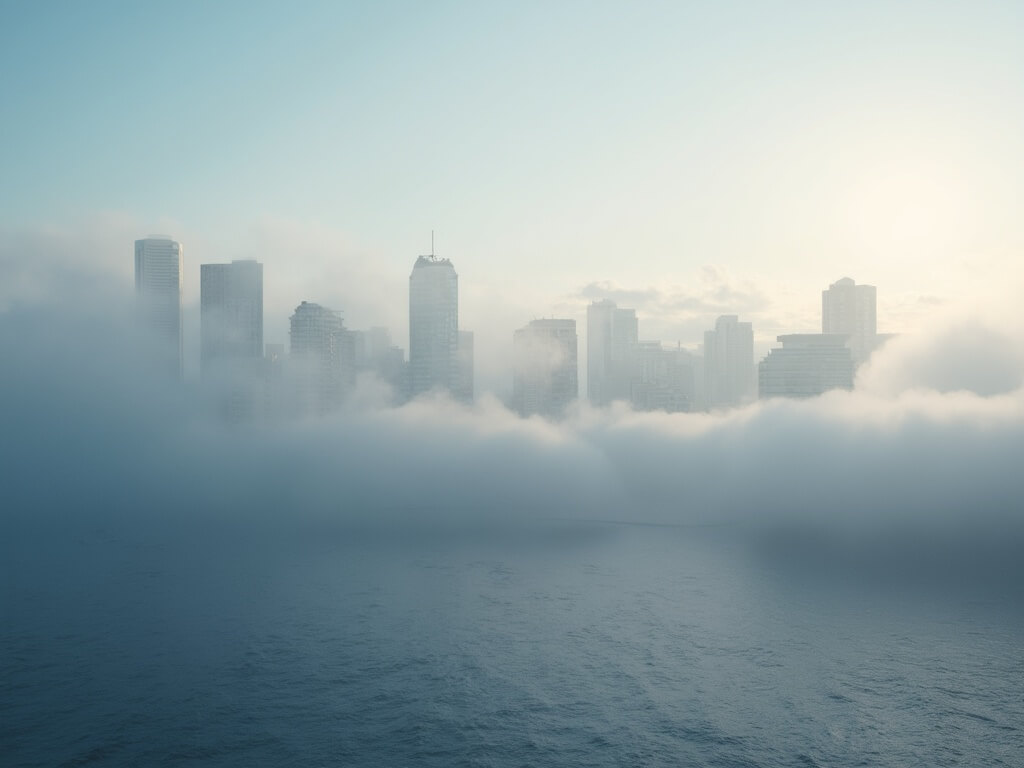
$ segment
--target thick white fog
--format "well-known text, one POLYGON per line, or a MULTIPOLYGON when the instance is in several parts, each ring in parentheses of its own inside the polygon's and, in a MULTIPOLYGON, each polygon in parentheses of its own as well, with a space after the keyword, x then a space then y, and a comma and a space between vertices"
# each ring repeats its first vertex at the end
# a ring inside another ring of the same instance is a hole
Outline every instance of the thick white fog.
POLYGON ((114 518, 370 521, 560 518, 683 524, 806 522, 838 527, 932 525, 952 530, 988 524, 1020 528, 1024 481, 1019 459, 1024 453, 1024 343, 1017 327, 1000 325, 998 316, 947 317, 926 332, 894 338, 862 371, 854 392, 837 391, 809 401, 771 401, 720 414, 633 413, 624 407, 598 411, 581 404, 561 423, 519 418, 485 393, 472 408, 440 399, 416 401, 399 408, 380 407, 374 384, 366 381, 346 408, 321 419, 269 420, 254 424, 226 424, 216 415, 215 398, 199 381, 172 382, 148 367, 144 339, 133 330, 131 297, 117 284, 104 291, 89 270, 51 263, 44 269, 22 265, 16 290, 7 289, 0 319, 0 459, 4 468, 3 508, 8 521, 114 518))

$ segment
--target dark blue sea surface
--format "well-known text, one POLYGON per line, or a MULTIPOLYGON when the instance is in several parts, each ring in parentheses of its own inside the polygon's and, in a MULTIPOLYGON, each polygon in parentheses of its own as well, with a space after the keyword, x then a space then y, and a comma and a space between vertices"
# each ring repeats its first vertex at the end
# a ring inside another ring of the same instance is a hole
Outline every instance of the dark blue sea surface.
POLYGON ((1024 761, 1024 618, 1012 557, 1007 571, 977 569, 945 557, 842 547, 733 529, 552 522, 490 527, 453 524, 390 528, 248 525, 240 522, 160 531, 104 527, 12 529, 0 546, 3 559, 0 598, 0 763, 6 766, 153 765, 622 766, 626 765, 833 766, 1021 765, 1024 761))

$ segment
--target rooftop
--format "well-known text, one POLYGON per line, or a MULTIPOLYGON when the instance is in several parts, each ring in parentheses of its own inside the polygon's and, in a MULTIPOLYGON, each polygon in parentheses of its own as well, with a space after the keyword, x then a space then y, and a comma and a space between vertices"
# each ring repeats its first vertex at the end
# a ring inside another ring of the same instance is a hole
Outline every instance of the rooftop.
POLYGON ((436 266, 446 266, 451 267, 453 266, 451 262, 448 258, 439 258, 433 255, 420 255, 415 263, 414 268, 436 266))

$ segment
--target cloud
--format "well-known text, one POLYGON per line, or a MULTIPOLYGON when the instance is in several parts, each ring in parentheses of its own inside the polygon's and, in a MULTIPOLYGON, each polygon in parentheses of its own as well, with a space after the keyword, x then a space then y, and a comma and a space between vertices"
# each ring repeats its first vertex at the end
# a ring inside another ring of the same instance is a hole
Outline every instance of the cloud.
POLYGON ((894 395, 914 389, 925 389, 945 393, 968 392, 983 396, 999 395, 1014 392, 1024 385, 1024 352, 1020 340, 1003 328, 991 328, 975 317, 946 323, 938 329, 925 334, 898 337, 887 342, 860 373, 857 385, 859 389, 882 395, 894 395))
MULTIPOLYGON (((124 331, 128 311, 90 316, 49 306, 3 314, 0 337, 7 356, 0 381, 4 424, 2 459, 10 474, 7 492, 13 514, 71 514, 82 507, 143 515, 317 516, 353 520, 395 517, 574 517, 684 523, 781 521, 792 519, 843 523, 908 519, 924 521, 983 515, 1013 517, 1024 489, 1017 464, 1024 447, 1024 399, 1019 388, 987 397, 991 381, 983 378, 982 394, 926 388, 937 356, 915 358, 922 379, 907 388, 832 394, 809 402, 775 401, 722 415, 635 414, 627 410, 594 411, 582 406, 562 424, 520 419, 489 398, 469 409, 444 401, 417 401, 399 409, 351 408, 320 420, 229 427, 214 419, 200 385, 170 382, 146 368, 145 340, 124 331)), ((993 381, 1010 382, 999 368, 993 381)), ((940 359, 950 348, 937 340, 940 359)))
POLYGON ((843 540, 909 530, 914 541, 939 533, 958 541, 968 532, 989 531, 996 540, 1024 542, 1024 475, 1018 469, 1024 450, 1024 363, 1020 333, 972 318, 935 327, 926 335, 893 339, 864 372, 854 392, 836 391, 811 401, 766 401, 724 414, 635 413, 623 407, 597 411, 581 404, 561 423, 519 418, 488 396, 469 408, 441 399, 416 401, 398 409, 384 408, 368 383, 350 406, 324 418, 229 425, 217 418, 216 395, 208 383, 168 381, 150 363, 146 338, 133 329, 130 301, 102 301, 77 291, 75 275, 57 269, 44 297, 13 301, 0 315, 0 425, 0 463, 5 469, 1 523, 9 536, 28 526, 67 528, 154 526, 168 532, 185 525, 239 526, 517 524, 525 520, 562 518, 684 525, 723 525, 762 530, 826 530, 843 540))

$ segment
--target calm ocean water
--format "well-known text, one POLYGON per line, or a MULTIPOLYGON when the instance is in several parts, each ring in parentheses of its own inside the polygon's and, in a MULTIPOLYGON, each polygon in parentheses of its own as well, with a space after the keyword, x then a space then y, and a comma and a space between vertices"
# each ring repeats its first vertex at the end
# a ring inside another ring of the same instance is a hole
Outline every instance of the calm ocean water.
POLYGON ((922 564, 906 553, 859 554, 732 530, 556 522, 488 529, 453 525, 408 530, 250 529, 241 524, 158 533, 107 528, 18 532, 3 543, 0 639, 0 763, 6 766, 157 765, 618 766, 622 765, 863 766, 1024 765, 1024 618, 1013 564, 972 584, 969 564, 922 564))

